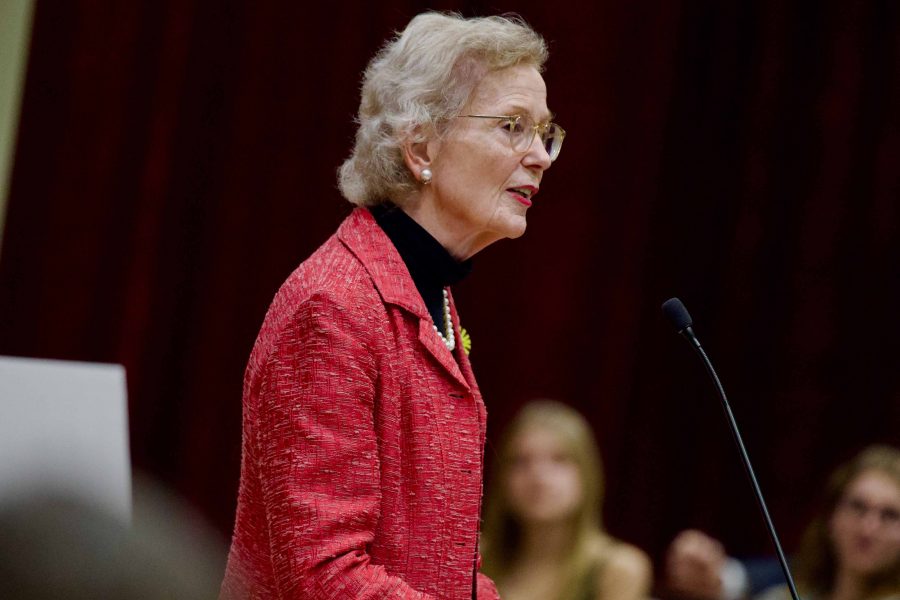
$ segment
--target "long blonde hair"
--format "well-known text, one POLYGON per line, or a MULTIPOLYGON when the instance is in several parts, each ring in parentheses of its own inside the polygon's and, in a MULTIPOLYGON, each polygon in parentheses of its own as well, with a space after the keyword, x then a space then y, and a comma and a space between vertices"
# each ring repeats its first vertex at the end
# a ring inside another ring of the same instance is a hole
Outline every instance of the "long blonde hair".
POLYGON ((511 509, 505 482, 515 439, 527 429, 538 428, 555 434, 572 460, 577 464, 581 478, 583 498, 579 508, 573 519, 573 535, 570 548, 564 561, 564 582, 559 598, 574 598, 583 596, 592 582, 590 575, 596 563, 596 548, 599 543, 610 541, 603 531, 601 513, 604 488, 602 466, 597 445, 590 426, 577 411, 559 402, 550 400, 537 400, 526 404, 506 430, 500 441, 490 488, 487 498, 481 548, 485 573, 501 583, 518 555, 521 541, 521 526, 511 509))
MULTIPOLYGON (((857 477, 866 472, 875 471, 890 477, 900 488, 900 450, 889 446, 877 445, 868 447, 833 472, 826 487, 819 511, 805 531, 797 559, 797 572, 798 586, 809 592, 819 595, 832 593, 838 564, 830 535, 830 520, 847 489, 857 477)), ((894 563, 871 577, 866 583, 866 593, 873 596, 900 593, 900 556, 894 563)))

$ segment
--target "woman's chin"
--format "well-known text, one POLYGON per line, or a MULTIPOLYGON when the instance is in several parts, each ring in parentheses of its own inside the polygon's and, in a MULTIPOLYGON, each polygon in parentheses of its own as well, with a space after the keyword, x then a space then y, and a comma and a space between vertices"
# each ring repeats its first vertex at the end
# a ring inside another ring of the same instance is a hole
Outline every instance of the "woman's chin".
POLYGON ((505 237, 509 239, 516 239, 524 235, 527 227, 527 223, 525 215, 511 217, 506 227, 505 237))
POLYGON ((846 566, 847 570, 855 574, 860 577, 870 577, 879 573, 886 569, 890 566, 891 561, 877 558, 871 558, 855 557, 854 559, 848 560, 846 566))
POLYGON ((521 228, 517 230, 513 233, 508 236, 509 239, 516 239, 524 235, 526 228, 524 224, 521 228))

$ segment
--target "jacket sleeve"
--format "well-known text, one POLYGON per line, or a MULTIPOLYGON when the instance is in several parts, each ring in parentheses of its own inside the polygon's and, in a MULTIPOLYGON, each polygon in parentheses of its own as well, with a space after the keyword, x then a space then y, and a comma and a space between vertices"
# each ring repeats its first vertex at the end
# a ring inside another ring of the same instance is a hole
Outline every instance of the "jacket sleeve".
POLYGON ((358 312, 341 306, 326 298, 315 296, 299 308, 289 326, 282 331, 265 367, 259 393, 259 419, 255 439, 276 588, 280 597, 325 600, 341 598, 427 600, 431 597, 415 590, 379 565, 372 564, 365 548, 373 541, 380 508, 380 467, 373 411, 377 366, 364 330, 366 319, 358 312))

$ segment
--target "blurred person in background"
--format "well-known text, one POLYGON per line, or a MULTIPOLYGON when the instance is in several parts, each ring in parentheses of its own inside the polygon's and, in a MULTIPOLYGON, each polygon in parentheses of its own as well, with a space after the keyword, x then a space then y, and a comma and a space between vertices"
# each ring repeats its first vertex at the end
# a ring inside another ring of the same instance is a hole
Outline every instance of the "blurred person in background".
MULTIPOLYGON (((900 600, 900 450, 887 446, 870 446, 835 470, 828 481, 819 510, 807 528, 791 569, 803 600, 900 600)), ((685 597, 707 600, 725 600, 748 597, 755 586, 753 570, 745 577, 745 587, 723 585, 729 578, 724 565, 733 563, 717 541, 693 530, 679 535, 670 547, 666 568, 667 585, 685 597)), ((778 585, 755 597, 761 600, 786 600, 791 598, 787 585, 778 585)))
POLYGON ((242 469, 235 528, 222 594, 225 598, 383 598, 467 600, 497 597, 493 583, 477 571, 486 411, 464 347, 450 287, 469 272, 471 257, 498 239, 520 237, 543 175, 559 153, 565 132, 552 121, 541 71, 548 56, 544 39, 516 17, 464 18, 428 12, 418 16, 380 50, 364 73, 355 147, 340 171, 340 189, 356 207, 330 239, 292 274, 272 300, 245 373, 242 469))
POLYGON ((665 558, 665 584, 668 592, 676 594, 680 598, 695 600, 739 600, 751 597, 768 588, 784 581, 784 576, 777 559, 764 557, 739 560, 726 554, 723 544, 712 536, 695 529, 689 529, 679 533, 670 544, 665 558))
POLYGON ((492 576, 505 600, 634 600, 648 597, 652 583, 652 564, 644 552, 607 534, 602 526, 603 475, 599 452, 589 424, 577 411, 556 401, 540 400, 527 404, 509 426, 500 443, 487 502, 482 547, 485 572, 492 576))
POLYGON ((0 598, 7 600, 212 600, 218 596, 221 573, 227 550, 219 536, 185 501, 155 481, 144 476, 134 478, 132 519, 128 524, 120 516, 69 492, 53 489, 32 490, 0 503, 0 598))

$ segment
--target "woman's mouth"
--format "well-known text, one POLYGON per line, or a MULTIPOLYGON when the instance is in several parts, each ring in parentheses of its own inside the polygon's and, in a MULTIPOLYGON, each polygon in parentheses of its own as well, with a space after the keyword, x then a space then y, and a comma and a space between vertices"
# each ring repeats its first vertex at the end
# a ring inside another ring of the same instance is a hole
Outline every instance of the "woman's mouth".
POLYGON ((508 188, 507 191, 512 197, 526 207, 530 207, 533 203, 532 198, 538 191, 536 187, 532 186, 520 186, 522 187, 508 188))

